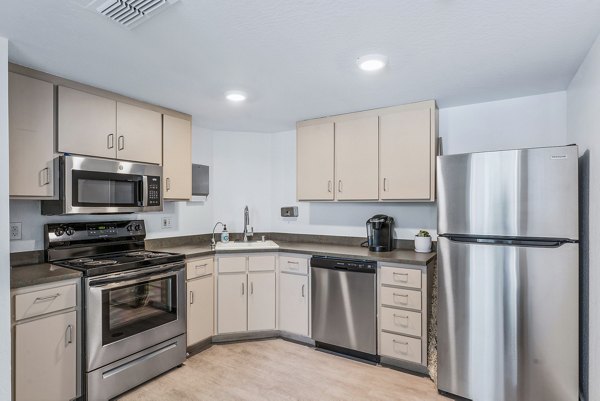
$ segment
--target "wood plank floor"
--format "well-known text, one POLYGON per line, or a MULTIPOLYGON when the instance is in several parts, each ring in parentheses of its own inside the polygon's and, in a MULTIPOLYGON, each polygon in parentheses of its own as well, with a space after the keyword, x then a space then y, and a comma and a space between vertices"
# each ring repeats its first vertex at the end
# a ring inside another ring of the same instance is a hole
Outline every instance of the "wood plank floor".
POLYGON ((308 347, 279 339, 271 340, 234 343, 213 346, 209 349, 188 359, 183 367, 174 370, 122 396, 120 401, 241 400, 387 400, 410 401, 450 400, 439 395, 434 384, 430 379, 356 361, 318 351, 308 347))

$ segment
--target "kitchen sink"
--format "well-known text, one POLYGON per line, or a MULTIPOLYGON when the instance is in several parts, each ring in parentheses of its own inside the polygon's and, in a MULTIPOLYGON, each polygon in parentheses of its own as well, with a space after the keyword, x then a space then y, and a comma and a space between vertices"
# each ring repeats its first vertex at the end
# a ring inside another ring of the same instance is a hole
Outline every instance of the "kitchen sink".
POLYGON ((227 243, 217 242, 216 247, 216 251, 223 250, 244 250, 267 249, 276 249, 280 247, 273 241, 268 240, 266 241, 250 241, 246 242, 240 241, 231 241, 227 243))

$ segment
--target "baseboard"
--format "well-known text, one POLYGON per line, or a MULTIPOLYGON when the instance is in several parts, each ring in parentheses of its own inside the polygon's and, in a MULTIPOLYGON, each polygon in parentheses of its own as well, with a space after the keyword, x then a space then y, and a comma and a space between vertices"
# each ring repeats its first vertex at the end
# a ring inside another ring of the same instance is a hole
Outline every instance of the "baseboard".
POLYGON ((213 343, 212 338, 213 337, 210 337, 197 343, 191 346, 187 347, 187 356, 188 358, 201 352, 211 347, 213 343))
POLYGON ((383 356, 380 356, 380 363, 382 366, 403 371, 403 372, 415 374, 430 377, 429 375, 427 366, 424 366, 416 363, 405 361, 400 360, 383 356))
POLYGON ((284 331, 280 331, 280 337, 283 339, 296 343, 302 344, 304 345, 315 346, 315 342, 312 338, 297 334, 284 331))
POLYGON ((258 331, 246 332, 232 333, 222 334, 216 335, 212 337, 212 343, 220 343, 240 341, 262 340, 263 339, 276 338, 280 337, 280 332, 277 330, 269 330, 265 331, 258 331))

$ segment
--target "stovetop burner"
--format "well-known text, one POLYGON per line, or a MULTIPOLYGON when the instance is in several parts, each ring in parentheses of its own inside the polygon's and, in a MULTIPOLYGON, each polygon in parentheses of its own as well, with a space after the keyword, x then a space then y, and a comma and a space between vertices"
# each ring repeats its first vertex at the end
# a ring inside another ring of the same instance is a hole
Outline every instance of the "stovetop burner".
POLYGON ((168 253, 165 253, 149 251, 143 250, 145 251, 137 251, 128 253, 124 256, 131 257, 136 257, 153 258, 162 257, 172 255, 168 253))

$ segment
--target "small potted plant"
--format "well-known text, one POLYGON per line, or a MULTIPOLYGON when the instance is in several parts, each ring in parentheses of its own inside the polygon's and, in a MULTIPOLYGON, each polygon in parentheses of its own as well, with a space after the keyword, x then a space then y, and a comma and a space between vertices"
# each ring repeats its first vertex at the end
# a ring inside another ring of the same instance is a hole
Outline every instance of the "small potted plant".
POLYGON ((415 251, 422 253, 427 253, 431 252, 432 246, 432 240, 430 235, 428 231, 424 230, 420 230, 418 234, 415 237, 415 251))

